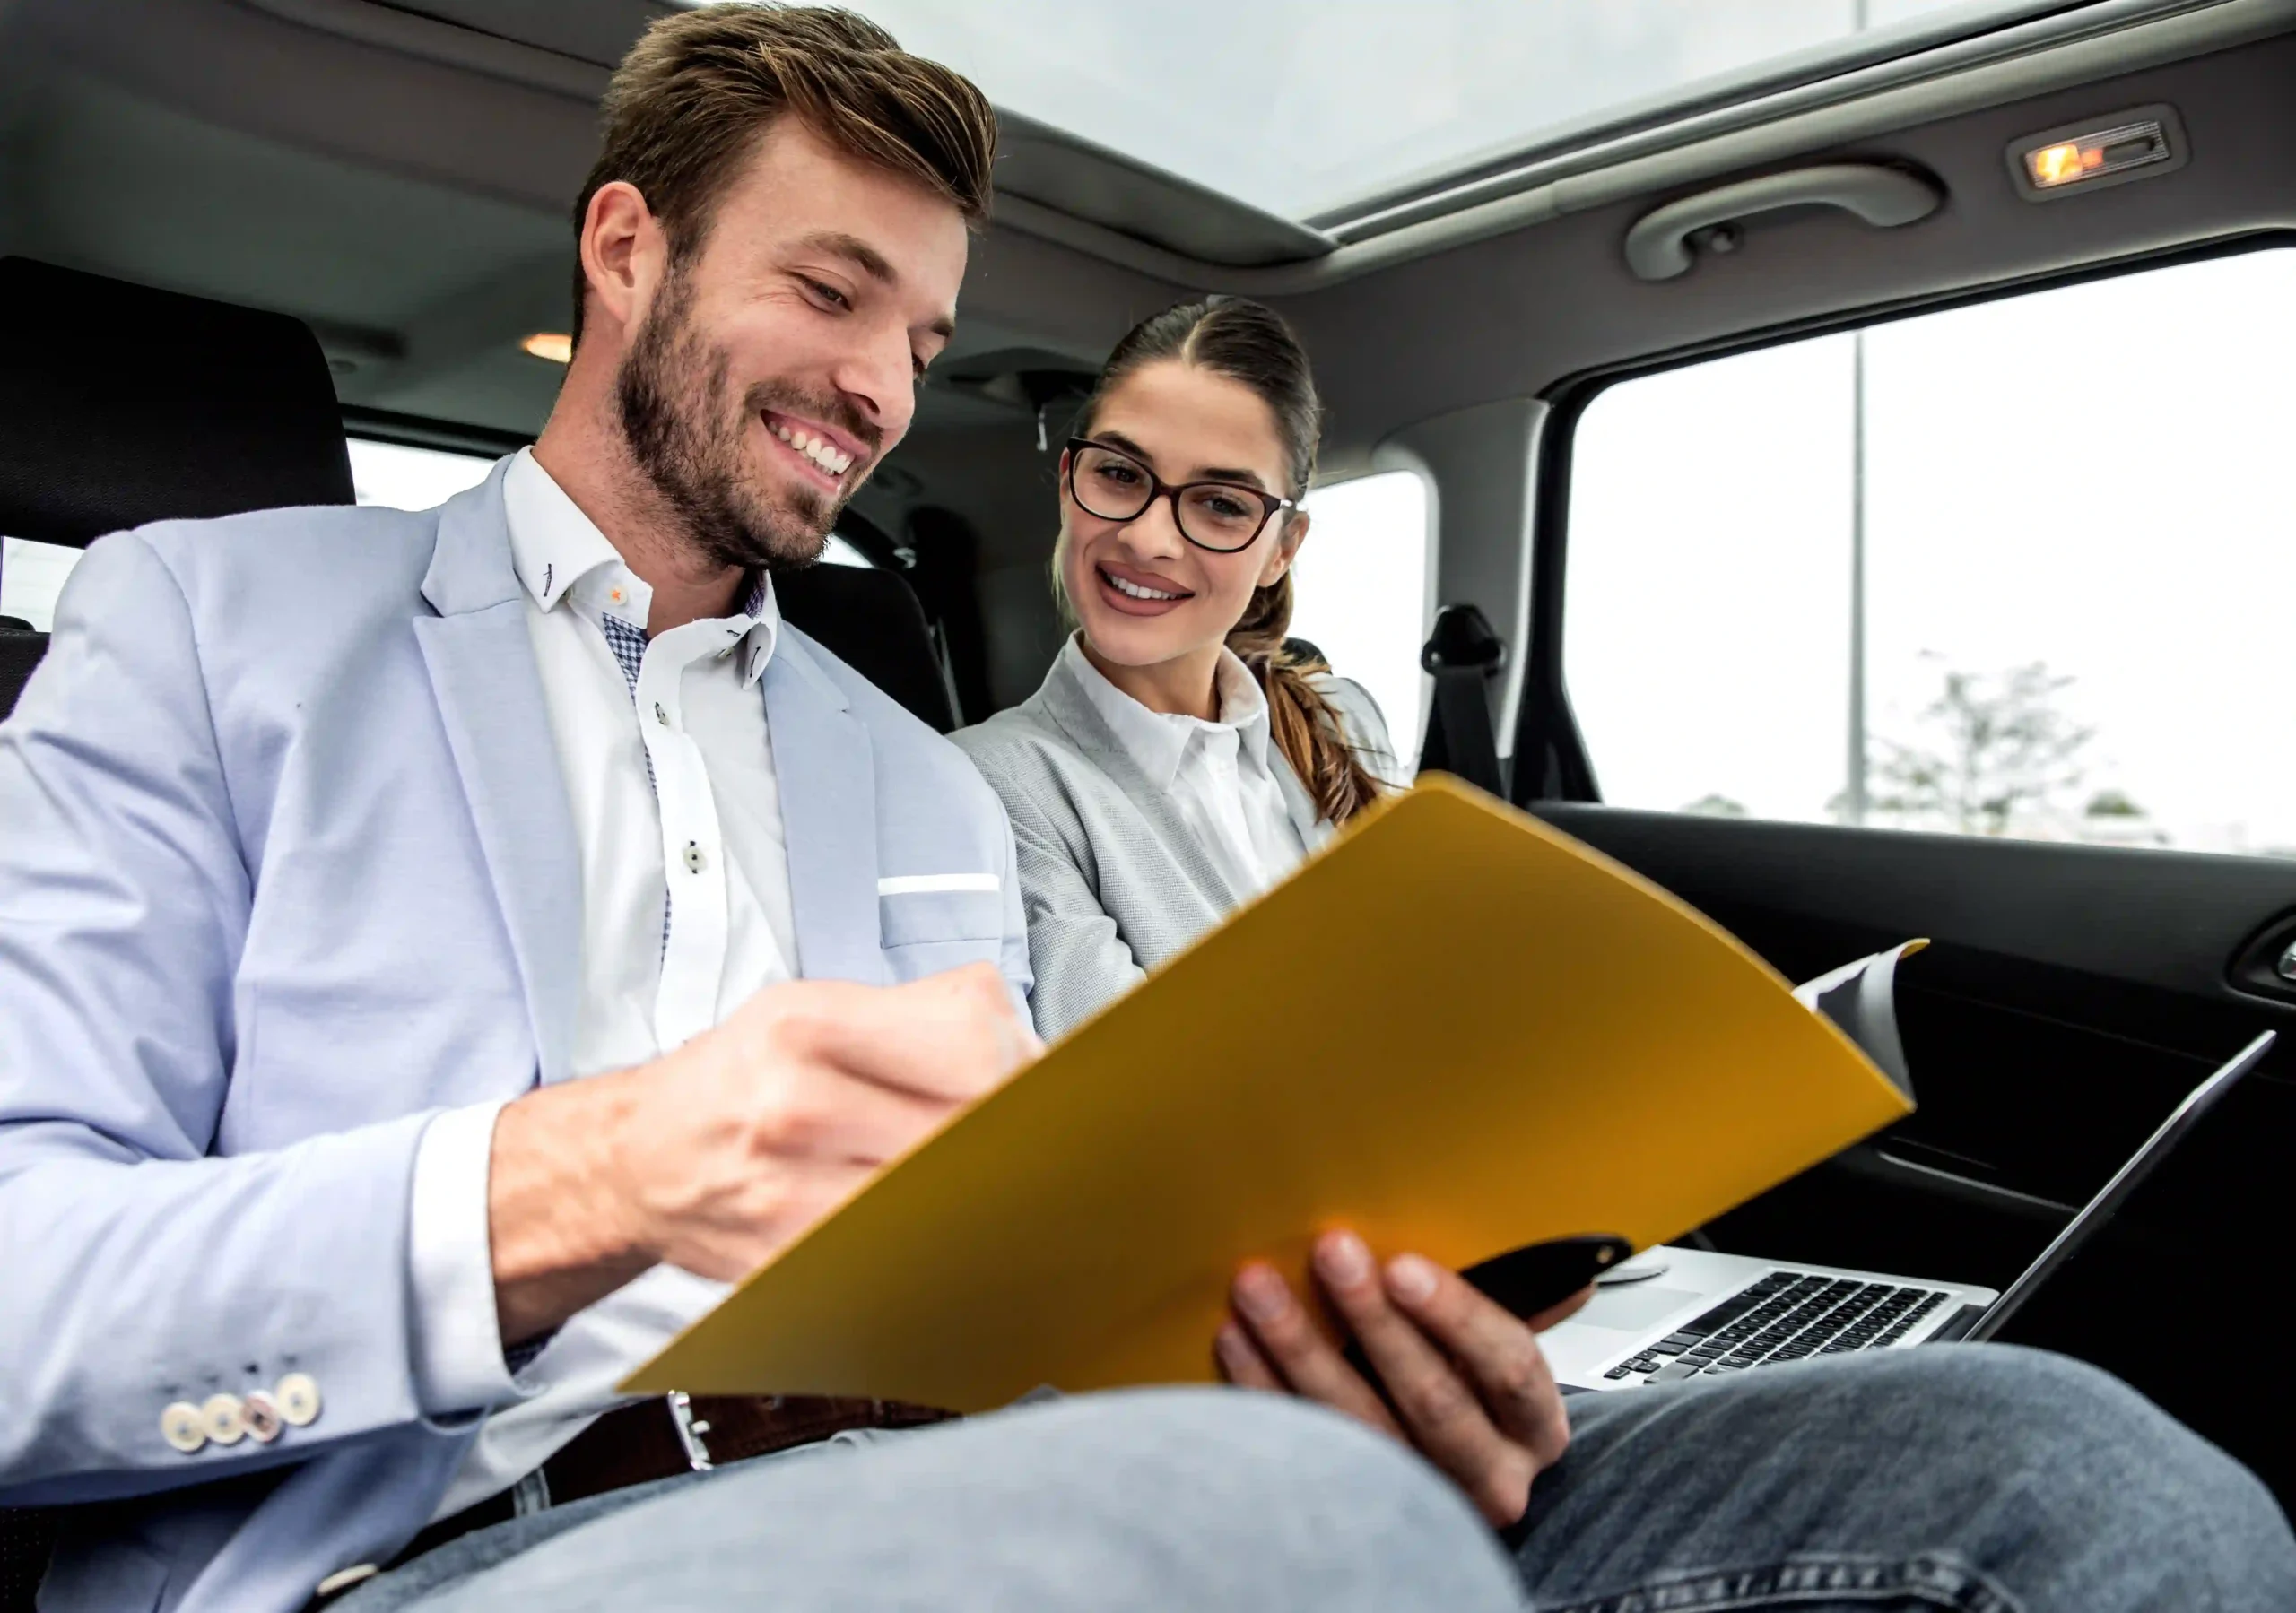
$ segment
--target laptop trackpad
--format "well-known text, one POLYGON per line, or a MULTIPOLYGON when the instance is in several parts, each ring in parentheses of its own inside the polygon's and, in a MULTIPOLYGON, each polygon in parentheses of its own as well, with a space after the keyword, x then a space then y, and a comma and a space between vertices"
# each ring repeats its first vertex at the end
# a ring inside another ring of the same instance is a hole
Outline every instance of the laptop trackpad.
POLYGON ((1623 1331, 1639 1331, 1648 1328, 1673 1313, 1701 1297, 1698 1292, 1639 1284, 1631 1288, 1598 1288, 1593 1299, 1571 1318, 1572 1323, 1623 1331))

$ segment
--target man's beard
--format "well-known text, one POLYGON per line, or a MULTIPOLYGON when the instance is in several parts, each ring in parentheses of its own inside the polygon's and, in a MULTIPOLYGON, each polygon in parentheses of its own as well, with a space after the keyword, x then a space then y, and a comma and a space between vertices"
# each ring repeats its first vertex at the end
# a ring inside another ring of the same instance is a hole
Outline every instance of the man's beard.
POLYGON ((729 355, 707 344, 691 319, 693 297, 689 275, 674 267, 654 310, 635 337, 616 377, 616 393, 622 431, 634 461, 684 527, 687 538, 708 558, 725 566, 771 571, 804 568, 819 559, 844 500, 801 488, 778 496, 764 491, 744 454, 744 438, 766 409, 835 424, 873 450, 883 435, 843 398, 814 399, 785 384, 766 382, 750 387, 738 413, 727 407, 729 355))

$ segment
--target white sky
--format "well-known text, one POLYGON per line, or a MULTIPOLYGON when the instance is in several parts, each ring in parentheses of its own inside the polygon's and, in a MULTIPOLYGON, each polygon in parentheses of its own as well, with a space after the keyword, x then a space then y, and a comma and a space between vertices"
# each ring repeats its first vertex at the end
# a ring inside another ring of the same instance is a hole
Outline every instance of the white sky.
MULTIPOLYGON (((1371 194, 1395 180, 1448 167, 1628 102, 1848 36, 1856 30, 1859 0, 848 0, 916 50, 966 72, 999 105, 1064 128, 1280 214, 1303 217, 1371 194)), ((1874 30, 1932 13, 1996 13, 2018 0, 1866 0, 1866 24, 1874 30)))
MULTIPOLYGON (((2195 849, 2296 848, 2296 750, 2284 662, 2296 572, 2296 251, 2271 250, 1997 301, 1880 327, 1867 334, 1868 723, 1874 735, 1911 741, 1947 666, 1992 675, 2036 659, 2076 680, 2059 700, 2069 715, 2095 728, 2082 791, 2124 789, 2179 846, 2195 849)), ((1570 692, 1606 801, 1669 810, 1717 793, 1766 816, 1820 821, 1847 776, 1851 338, 1841 335, 1716 361, 1615 386, 1587 410, 1574 451, 1566 663, 1570 692)))

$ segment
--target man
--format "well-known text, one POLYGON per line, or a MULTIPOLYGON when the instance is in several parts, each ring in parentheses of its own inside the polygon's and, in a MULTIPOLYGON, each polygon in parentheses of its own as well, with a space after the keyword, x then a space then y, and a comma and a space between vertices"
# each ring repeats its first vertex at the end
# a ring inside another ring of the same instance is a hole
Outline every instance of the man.
POLYGON ((815 557, 839 506, 908 429, 916 377, 949 338, 970 221, 986 205, 993 121, 973 87, 841 13, 718 6, 657 24, 614 80, 602 156, 578 210, 579 345, 542 439, 439 512, 300 510, 146 529, 95 545, 65 593, 52 654, 0 738, 0 988, 1 1504, 74 1504, 44 1608, 296 1609, 781 1605, 1505 1608, 1533 1586, 1545 1606, 2264 1606, 2296 1583, 2285 1528, 2254 1480, 2093 1373, 1994 1351, 1613 1401, 1570 1430, 1530 1331, 1426 1264, 1327 1239, 1318 1270, 1382 1381, 1357 1376, 1264 1268, 1246 1272, 1222 1356, 1236 1376, 1345 1412, 1217 1391, 1084 1398, 893 1436, 914 1408, 622 1402, 612 1385, 723 1290, 1034 1050, 1009 836, 989 793, 956 754, 776 615, 771 573, 815 557))

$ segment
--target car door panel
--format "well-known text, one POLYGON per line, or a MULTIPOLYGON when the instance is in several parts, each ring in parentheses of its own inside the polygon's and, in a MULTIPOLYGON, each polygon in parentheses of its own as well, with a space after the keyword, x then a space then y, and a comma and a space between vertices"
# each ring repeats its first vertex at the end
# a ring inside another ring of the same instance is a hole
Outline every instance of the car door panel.
MULTIPOLYGON (((1692 903, 1793 979, 1917 934, 1934 943, 1900 968, 1899 1011, 1919 1108, 1907 1120, 1708 1227, 1717 1245, 1735 1252, 2002 1285, 2015 1275, 2207 1072, 2260 1028, 2289 1028, 2296 1010, 2233 984, 2232 963, 2296 905, 2296 862, 1782 823, 1546 802, 1538 815, 1692 903)), ((2296 1491, 2288 1397, 2232 1338, 2257 1331, 2295 1224, 2287 1160, 2296 1132, 2296 1035, 2195 1132, 2010 1332, 2111 1368, 2257 1468, 2286 1496, 2296 1491)))

